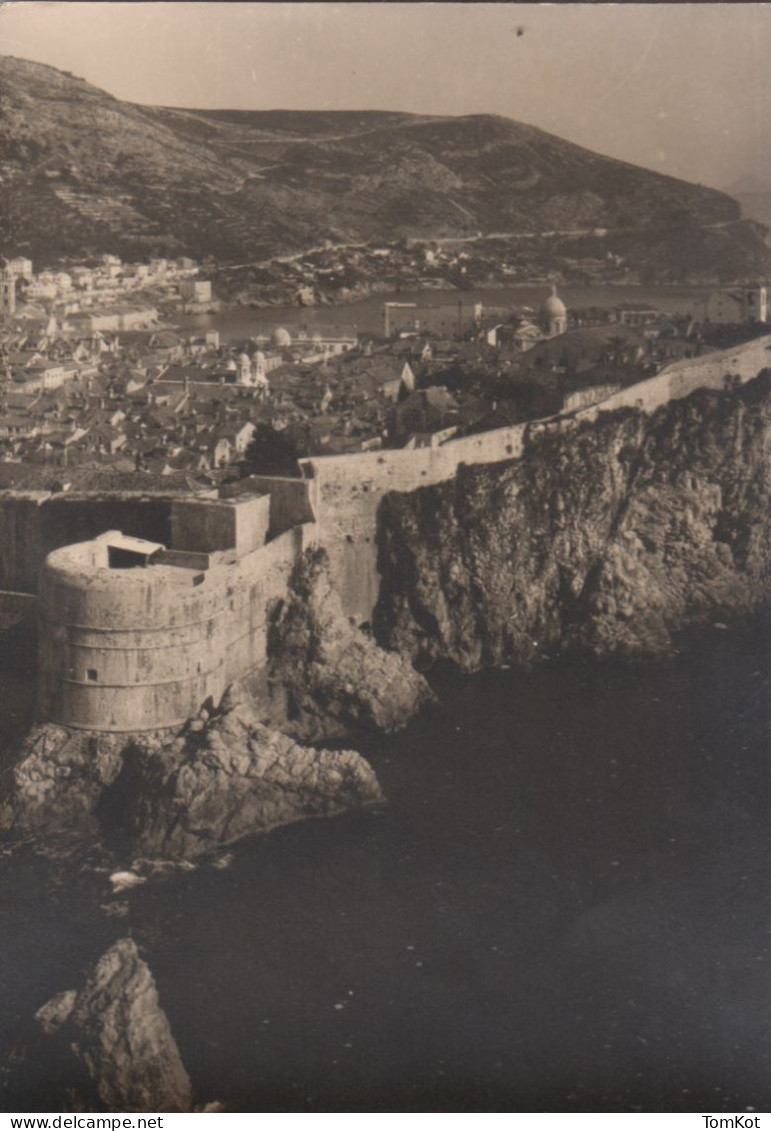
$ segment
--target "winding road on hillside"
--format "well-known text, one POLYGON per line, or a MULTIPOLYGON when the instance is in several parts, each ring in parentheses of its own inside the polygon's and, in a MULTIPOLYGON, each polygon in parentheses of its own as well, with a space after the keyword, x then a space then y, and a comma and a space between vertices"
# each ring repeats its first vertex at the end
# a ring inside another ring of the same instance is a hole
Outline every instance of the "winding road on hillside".
MULTIPOLYGON (((577 229, 553 229, 540 231, 475 233, 471 235, 447 237, 416 237, 412 239, 414 245, 433 244, 442 246, 498 240, 529 240, 541 238, 579 238, 594 235, 609 236, 639 232, 643 229, 634 226, 609 228, 598 226, 589 228, 577 229)), ((371 244, 365 241, 334 244, 325 244, 306 248, 299 252, 286 255, 274 256, 266 259, 238 264, 221 265, 220 271, 234 271, 252 268, 265 268, 275 264, 286 264, 298 261, 310 255, 326 251, 340 251, 369 248, 371 244)), ((694 226, 703 229, 721 229, 738 222, 733 220, 724 220, 694 226)), ((680 230, 676 226, 671 230, 680 230)))

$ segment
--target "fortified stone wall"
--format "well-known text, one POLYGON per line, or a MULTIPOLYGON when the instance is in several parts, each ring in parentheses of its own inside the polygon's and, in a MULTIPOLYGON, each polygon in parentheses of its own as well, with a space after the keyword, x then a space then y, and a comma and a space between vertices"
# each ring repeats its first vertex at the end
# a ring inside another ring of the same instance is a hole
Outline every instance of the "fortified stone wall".
POLYGON ((270 496, 270 513, 268 538, 272 539, 295 525, 315 522, 314 498, 315 492, 313 483, 305 479, 284 477, 250 476, 245 482, 256 491, 262 492, 270 496))
POLYGON ((194 498, 174 500, 171 510, 171 544, 174 549, 196 551, 204 550, 213 551, 235 549, 238 554, 246 554, 264 545, 268 534, 270 506, 270 499, 266 494, 252 497, 239 497, 238 502, 225 499, 200 499, 194 498))
POLYGON ((434 448, 380 451, 301 460, 302 480, 257 477, 250 486, 271 492, 261 498, 211 501, 125 494, 111 496, 2 493, 0 501, 0 588, 33 593, 44 557, 53 550, 41 578, 40 710, 44 718, 74 726, 121 731, 164 727, 184 722, 208 697, 218 700, 228 684, 264 662, 270 602, 285 595, 290 571, 303 547, 317 540, 328 550, 335 583, 347 614, 360 623, 369 620, 378 597, 377 514, 383 495, 391 491, 410 491, 454 478, 460 464, 492 464, 521 457, 525 437, 595 418, 598 413, 629 405, 649 411, 702 387, 722 389, 728 374, 747 382, 769 365, 771 335, 742 346, 674 364, 657 375, 576 413, 453 440, 434 448), (147 569, 113 570, 82 542, 119 526, 126 533, 189 553, 168 556, 147 569), (207 566, 196 551, 221 546, 229 551, 211 554, 207 566))
POLYGON ((696 358, 675 362, 653 378, 618 391, 598 403, 570 414, 450 441, 437 448, 387 451, 300 460, 305 476, 314 478, 318 491, 316 507, 322 542, 330 556, 333 578, 341 594, 345 612, 360 622, 369 620, 378 596, 380 577, 377 564, 377 511, 382 496, 390 490, 407 491, 453 478, 461 464, 494 463, 521 457, 525 434, 535 438, 541 431, 573 427, 576 420, 595 419, 598 413, 628 406, 650 411, 701 388, 723 389, 727 374, 737 375, 742 382, 750 380, 771 363, 771 334, 742 345, 696 358))
POLYGON ((31 594, 9 591, 0 591, 0 632, 6 631, 14 625, 33 620, 37 605, 37 598, 31 594))
POLYGON ((408 491, 454 478, 460 464, 494 463, 521 457, 526 425, 517 425, 451 441, 439 447, 408 450, 388 450, 300 460, 303 473, 316 484, 315 507, 321 542, 328 552, 333 580, 341 596, 344 611, 360 623, 369 621, 378 596, 380 582, 376 544, 377 512, 383 495, 390 491, 408 491))
POLYGON ((109 569, 105 540, 64 547, 50 556, 41 575, 39 605, 40 625, 38 710, 42 718, 73 727, 118 732, 159 728, 182 724, 210 698, 217 703, 228 685, 265 662, 268 620, 272 601, 285 596, 290 572, 303 549, 316 538, 313 526, 301 526, 291 530, 242 558, 225 555, 205 573, 163 565, 131 569, 109 569))
POLYGON ((51 497, 47 492, 13 492, 5 491, 0 493, 0 588, 18 591, 36 592, 39 570, 46 555, 45 544, 47 536, 42 518, 43 502, 51 497))
POLYGON ((171 509, 174 496, 152 496, 139 493, 101 494, 73 494, 0 491, 0 588, 36 593, 41 569, 48 554, 61 547, 91 539, 109 529, 121 529, 124 533, 168 545, 171 541, 171 509))
POLYGON ((605 399, 599 404, 576 414, 580 419, 595 419, 598 411, 612 411, 621 407, 636 407, 651 412, 672 400, 682 398, 699 388, 724 389, 726 375, 737 376, 742 384, 756 377, 762 369, 771 367, 771 334, 727 350, 718 351, 693 359, 685 359, 669 365, 656 376, 628 387, 605 399))

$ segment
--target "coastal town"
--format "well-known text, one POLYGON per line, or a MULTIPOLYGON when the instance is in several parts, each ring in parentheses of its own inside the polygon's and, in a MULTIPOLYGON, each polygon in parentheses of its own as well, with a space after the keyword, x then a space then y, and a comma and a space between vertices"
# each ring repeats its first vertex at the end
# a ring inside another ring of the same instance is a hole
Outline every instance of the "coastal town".
POLYGON ((32 260, 18 255, 5 261, 0 274, 0 484, 5 487, 69 486, 175 476, 209 484, 252 473, 297 475, 297 458, 390 448, 437 446, 452 438, 573 411, 601 401, 621 388, 654 375, 674 361, 745 341, 764 329, 769 317, 765 285, 704 293, 692 314, 667 313, 644 301, 567 308, 555 284, 543 284, 540 307, 494 307, 448 295, 427 295, 425 303, 383 300, 381 333, 362 333, 329 315, 329 324, 293 322, 291 328, 271 323, 256 311, 252 335, 229 337, 213 326, 192 332, 174 322, 180 314, 217 314, 222 306, 198 263, 188 257, 128 264, 108 253, 93 262, 35 270, 32 260))
POLYGON ((298 3, 15 0, 0 6, 0 978, 0 1128, 187 1127, 187 1115, 264 1120, 369 1113, 566 1121, 607 1115, 705 1120, 709 1131, 755 1126, 770 1104, 768 705, 771 699, 771 172, 762 108, 771 101, 771 7, 761 4, 298 3))
POLYGON ((330 240, 303 253, 279 256, 249 264, 211 264, 218 291, 229 299, 258 304, 297 303, 310 306, 350 301, 368 295, 420 289, 439 292, 466 291, 475 287, 500 287, 531 283, 546 285, 555 273, 568 285, 583 286, 613 285, 632 286, 648 282, 716 286, 722 283, 721 273, 711 265, 702 270, 688 269, 646 270, 635 255, 627 255, 622 233, 617 239, 604 227, 563 231, 485 234, 437 239, 406 238, 374 244, 358 242, 339 244, 330 240))

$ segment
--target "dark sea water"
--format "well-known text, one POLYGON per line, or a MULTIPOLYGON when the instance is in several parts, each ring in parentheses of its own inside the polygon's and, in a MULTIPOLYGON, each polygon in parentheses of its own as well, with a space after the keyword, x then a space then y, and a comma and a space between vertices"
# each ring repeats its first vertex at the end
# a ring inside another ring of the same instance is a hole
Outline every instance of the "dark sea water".
MULTIPOLYGON (((467 310, 479 301, 487 308, 522 308, 527 306, 537 309, 549 293, 549 285, 524 285, 470 290, 421 290, 375 295, 350 303, 332 306, 306 307, 290 305, 255 308, 230 308, 219 313, 175 316, 174 323, 188 333, 219 329, 223 340, 243 339, 281 324, 289 328, 304 326, 312 332, 314 328, 343 328, 357 332, 378 334, 383 332, 383 305, 385 301, 454 306, 460 301, 467 310)), ((695 302, 711 288, 676 286, 601 285, 597 286, 563 286, 559 292, 569 308, 608 307, 621 303, 647 303, 664 312, 693 313, 695 302)))
MULTIPOLYGON (((54 899, 41 900, 34 883, 42 865, 19 860, 0 922, 10 1031, 52 992, 72 984, 78 967, 121 934, 132 933, 150 964, 187 1066, 202 1097, 238 1111, 771 1111, 771 802, 768 733, 771 674, 768 618, 739 633, 711 631, 685 640, 679 658, 656 665, 561 664, 468 677, 431 673, 441 701, 399 735, 357 744, 374 763, 390 803, 383 811, 297 825, 237 846, 229 869, 202 868, 150 883, 130 895, 128 917, 118 920, 99 914, 93 875, 69 881, 62 870, 54 899)), ((24 1105, 16 1106, 48 1110, 40 1093, 24 1105)))

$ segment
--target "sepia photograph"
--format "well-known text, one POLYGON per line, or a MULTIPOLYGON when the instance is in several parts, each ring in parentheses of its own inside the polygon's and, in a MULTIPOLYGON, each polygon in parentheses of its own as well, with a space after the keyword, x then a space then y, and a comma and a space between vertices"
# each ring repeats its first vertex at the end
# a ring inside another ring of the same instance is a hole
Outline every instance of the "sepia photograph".
POLYGON ((748 3, 98 2, 25 0, 0 4, 0 1110, 11 1127, 104 1127, 26 1117, 141 1113, 121 1126, 164 1128, 163 1115, 263 1113, 689 1113, 695 1129, 760 1127, 771 1106, 771 156, 771 5, 748 3))

